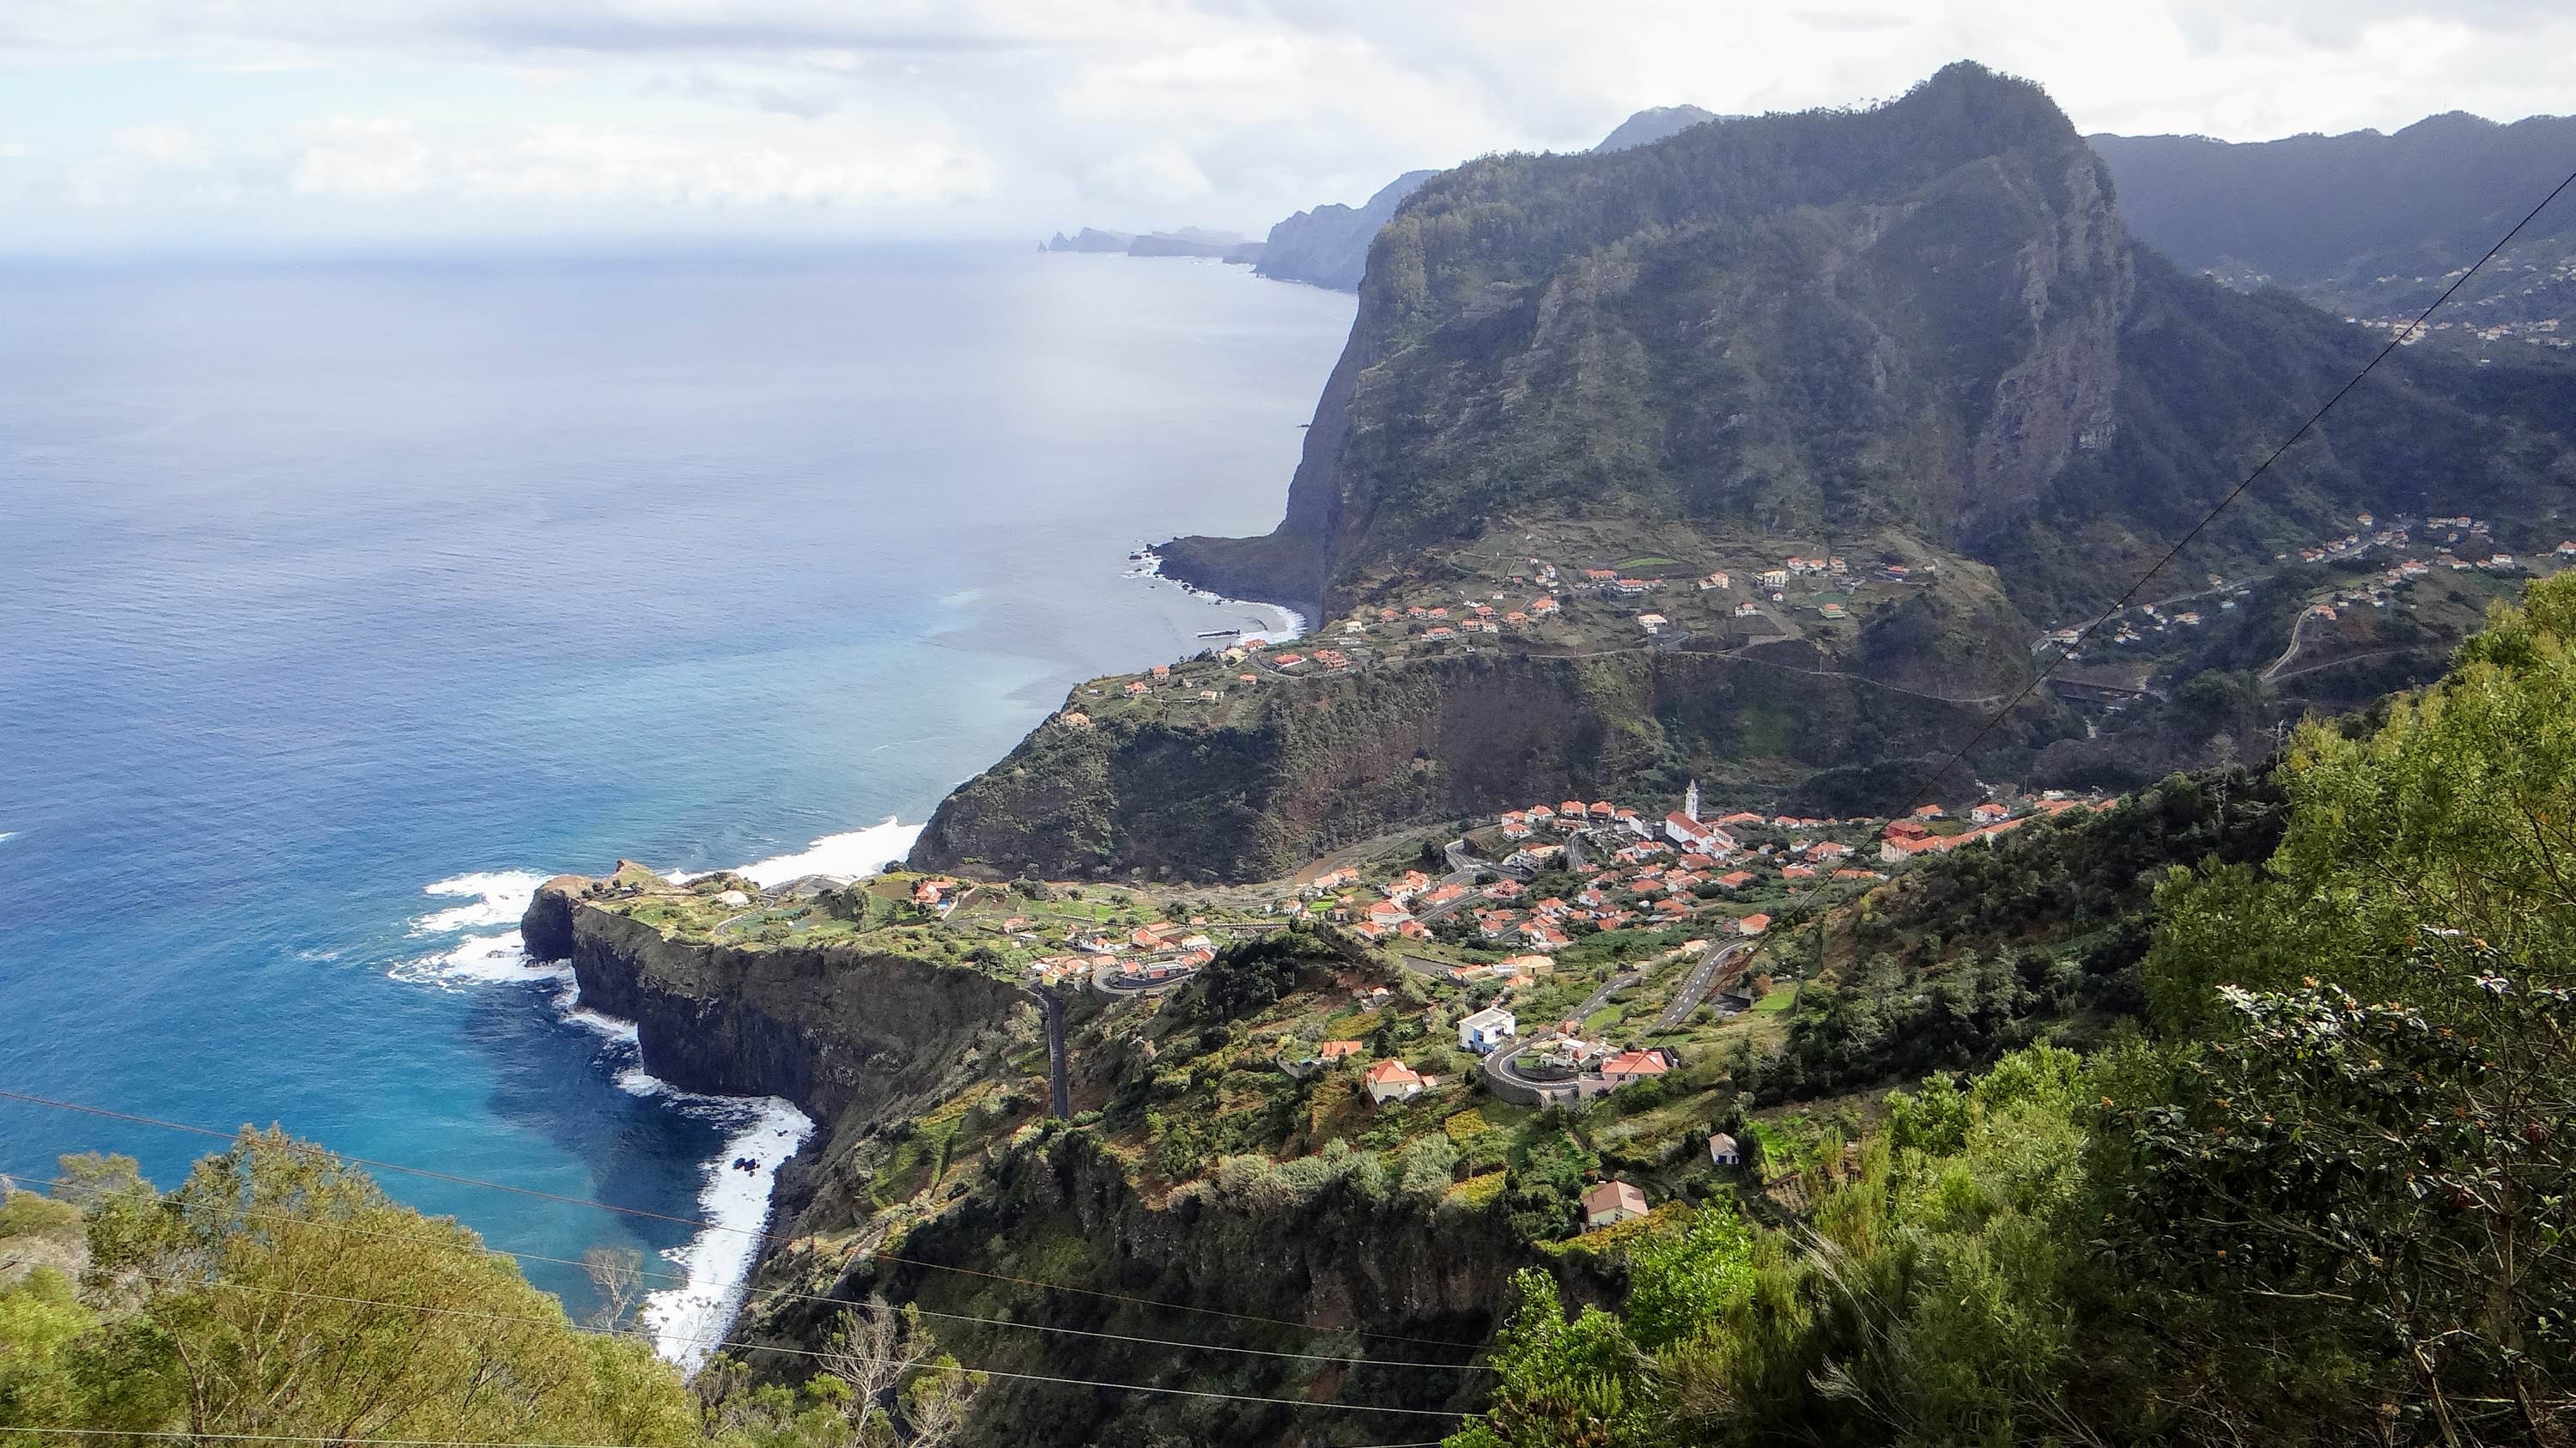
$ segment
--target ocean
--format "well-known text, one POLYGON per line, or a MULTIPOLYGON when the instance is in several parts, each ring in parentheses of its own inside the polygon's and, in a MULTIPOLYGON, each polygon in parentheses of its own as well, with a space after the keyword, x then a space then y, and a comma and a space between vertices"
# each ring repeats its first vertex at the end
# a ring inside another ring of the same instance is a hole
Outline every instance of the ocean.
MULTIPOLYGON (((995 246, 885 246, 698 254, 0 265, 0 881, 0 1089, 217 1129, 272 1123, 346 1153, 663 1214, 757 1224, 773 1169, 809 1125, 787 1104, 693 1098, 641 1075, 630 1027, 580 1010, 567 979, 525 965, 515 919, 539 879, 632 858, 662 869, 858 873, 900 854, 944 791, 1002 754, 1079 679, 1196 652, 1203 629, 1283 627, 1279 611, 1206 599, 1134 573, 1133 549, 1174 534, 1256 532, 1276 521, 1314 400, 1350 326, 1352 299, 1202 262, 1040 254, 995 246)), ((666 1354, 689 1360, 730 1313, 750 1239, 535 1197, 386 1172, 396 1198, 476 1227, 493 1247, 570 1262, 595 1245, 639 1248, 675 1277, 651 1309, 666 1354)), ((0 1172, 40 1181, 62 1151, 124 1152, 167 1186, 216 1140, 0 1099, 0 1172)), ((585 1313, 593 1295, 578 1267, 529 1260, 527 1275, 585 1313)))

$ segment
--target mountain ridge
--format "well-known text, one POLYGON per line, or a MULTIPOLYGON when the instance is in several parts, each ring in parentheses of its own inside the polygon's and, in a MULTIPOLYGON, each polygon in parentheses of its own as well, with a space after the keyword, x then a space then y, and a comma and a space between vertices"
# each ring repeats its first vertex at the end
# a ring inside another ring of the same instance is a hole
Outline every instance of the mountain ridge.
MULTIPOLYGON (((1158 548, 1165 575, 1227 596, 1288 604, 1316 622, 1319 666, 1296 654, 1190 669, 1196 706, 1165 706, 1155 680, 1101 680, 1073 692, 1057 725, 942 801, 914 854, 927 868, 1254 871, 1296 852, 1509 803, 1489 743, 1503 737, 1529 783, 1591 788, 1582 758, 1709 779, 1756 808, 1830 776, 1854 809, 1907 806, 1851 791, 1897 788, 1976 734, 1980 777, 2078 787, 2136 779, 2249 748, 2281 702, 2259 681, 2178 697, 2193 674, 2284 656, 2282 640, 2205 627, 2280 573, 2285 596, 2255 600, 2268 627, 2357 598, 2285 561, 2381 519, 2475 516, 2473 547, 2548 553, 2576 496, 2576 370, 2401 353, 2342 393, 2384 342, 2279 290, 2245 293, 2187 273, 2128 233, 2108 165, 2037 85, 1960 63, 1883 106, 1703 124, 1629 151, 1485 157, 1425 182, 1376 235, 1350 339, 1323 391, 1277 527, 1255 538, 1180 537, 1158 548), (2043 650, 2082 644, 2082 688, 2040 689, 2012 729, 1924 736, 1921 711, 2025 695, 2043 650), (2153 567, 2144 600, 2205 596, 2210 616, 2122 625, 2086 642, 2079 631, 2153 567), (1653 665, 1651 686, 1551 683, 1556 662, 1718 654, 1708 666, 1653 665), (1895 688, 1920 696, 1901 728, 1871 717, 1862 695, 1801 700, 1780 663, 1850 691, 1895 688), (2342 403, 2197 536, 2219 502, 2339 392, 2342 403), (1163 832, 1181 821, 1225 820, 1223 839, 1163 832), (1521 737, 1531 719, 1555 720, 1564 739, 1521 737)), ((2415 681, 2478 612, 2460 587, 2356 622, 2352 652, 2404 653, 2375 690, 2415 681)))

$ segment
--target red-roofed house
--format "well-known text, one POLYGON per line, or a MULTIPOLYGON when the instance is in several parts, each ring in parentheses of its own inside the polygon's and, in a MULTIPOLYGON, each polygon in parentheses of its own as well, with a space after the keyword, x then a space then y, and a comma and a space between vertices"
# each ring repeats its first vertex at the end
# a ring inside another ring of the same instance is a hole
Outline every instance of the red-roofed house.
POLYGON ((1740 933, 1746 936, 1757 936, 1767 931, 1772 917, 1766 913, 1755 913, 1737 920, 1737 927, 1740 933))
POLYGON ((1366 1088, 1375 1104, 1382 1106, 1391 1101, 1405 1101, 1421 1094, 1428 1084, 1425 1079, 1397 1060, 1388 1059, 1379 1061, 1370 1067, 1365 1076, 1366 1088))
POLYGON ((1611 1057, 1600 1069, 1601 1076, 1613 1085, 1621 1085, 1662 1076, 1672 1069, 1672 1064, 1664 1052, 1657 1050, 1628 1050, 1611 1057))
POLYGON ((1649 1213, 1643 1195, 1635 1186, 1619 1181, 1608 1181, 1587 1190, 1582 1196, 1585 1229, 1589 1231, 1613 1225, 1622 1221, 1645 1216, 1649 1213))
POLYGON ((1319 1044, 1319 1057, 1326 1061, 1334 1061, 1359 1054, 1364 1050, 1364 1042, 1357 1040, 1327 1040, 1319 1044))
POLYGON ((1723 830, 1714 825, 1693 819, 1686 813, 1677 811, 1666 815, 1664 822, 1664 834, 1675 843, 1711 854, 1729 852, 1736 847, 1736 841, 1723 830))

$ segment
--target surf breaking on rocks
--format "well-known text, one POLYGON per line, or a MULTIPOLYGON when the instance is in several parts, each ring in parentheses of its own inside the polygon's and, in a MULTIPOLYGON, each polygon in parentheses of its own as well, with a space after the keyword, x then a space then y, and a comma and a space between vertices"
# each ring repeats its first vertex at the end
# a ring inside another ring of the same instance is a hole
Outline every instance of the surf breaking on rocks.
MULTIPOLYGON (((778 1171, 810 1138, 815 1124, 793 1104, 776 1097, 728 1097, 689 1092, 644 1071, 635 1023, 584 1007, 570 964, 531 962, 516 923, 548 874, 502 869, 462 874, 424 886, 425 895, 451 901, 410 921, 410 937, 439 943, 392 966, 393 978, 442 990, 472 990, 504 985, 551 986, 550 1006, 559 1019, 594 1033, 605 1043, 599 1062, 619 1089, 714 1125, 724 1133, 722 1147, 702 1164, 696 1216, 707 1225, 664 1255, 682 1281, 644 1297, 637 1317, 663 1357, 692 1373, 708 1359, 744 1300, 771 1212, 778 1171)), ((861 879, 907 853, 921 828, 890 818, 875 826, 821 837, 800 850, 760 860, 732 871, 766 888, 814 875, 861 879)))

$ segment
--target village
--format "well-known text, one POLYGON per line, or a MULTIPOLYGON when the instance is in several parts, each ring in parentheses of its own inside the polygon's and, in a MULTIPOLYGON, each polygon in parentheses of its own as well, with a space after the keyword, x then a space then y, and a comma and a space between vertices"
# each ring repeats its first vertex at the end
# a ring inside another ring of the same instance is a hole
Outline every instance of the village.
MULTIPOLYGON (((1259 886, 1185 887, 998 881, 898 872, 846 882, 815 877, 759 892, 728 876, 673 883, 636 871, 604 903, 679 938, 747 947, 849 945, 979 970, 1014 982, 1087 1023, 1088 1038, 1155 1060, 1169 1005, 1231 945, 1297 929, 1337 950, 1331 989, 1287 996, 1239 1025, 1225 1054, 1242 1100, 1264 1099, 1260 1071, 1311 1099, 1310 1134, 1381 1137, 1374 1116, 1399 1138, 1588 1109, 1604 1098, 1644 1092, 1617 1127, 1641 1140, 1688 1134, 1714 1171, 1736 1163, 1737 1138, 1660 1104, 1673 1091, 1690 1101, 1727 1059, 1776 1048, 1820 942, 1793 925, 1888 881, 1914 859, 1991 841, 2040 819, 2112 808, 2114 799, 2000 791, 1956 814, 1928 803, 1897 819, 1832 819, 1705 809, 1696 784, 1661 810, 1603 800, 1536 802, 1486 817, 1462 835, 1420 831, 1259 886)), ((1587 1224, 1606 1227, 1644 1210, 1635 1181, 1602 1181, 1583 1204, 1587 1224)))
MULTIPOLYGON (((1386 600, 1359 608, 1303 637, 1240 633, 1192 658, 1084 683, 1054 722, 1077 731, 1114 716, 1206 726, 1245 722, 1283 685, 1481 652, 1576 657, 1659 649, 1766 657, 1764 646, 1804 643, 1829 660, 1875 615, 1914 592, 1943 586, 1943 563, 1904 539, 1883 539, 1845 551, 1706 541, 1698 561, 1619 548, 1615 534, 1567 525, 1545 545, 1617 562, 1558 562, 1533 552, 1449 557, 1441 571, 1473 575, 1434 587, 1392 574, 1362 591, 1386 600)), ((2332 575, 2302 595, 2286 653, 2273 670, 2320 663, 2382 642, 2366 628, 2344 643, 2335 622, 2357 609, 2416 609, 2447 638, 2476 624, 2490 598, 2503 596, 2529 575, 2576 564, 2576 540, 2564 540, 2545 556, 2527 559, 2496 545, 2488 521, 2468 515, 2383 519, 2362 512, 2346 531, 2274 556, 2281 568, 2321 565, 2332 575), (2452 580, 2437 603, 2411 603, 2408 591, 2433 577, 2452 580)), ((2188 674, 2206 637, 2278 575, 2258 572, 2231 579, 2212 574, 2194 591, 2129 606, 2099 619, 2043 629, 2028 644, 2036 665, 2068 668, 2053 687, 2071 705, 2119 710, 2188 674)))
MULTIPOLYGON (((2576 540, 2563 540, 2544 559, 2524 559, 2495 545, 2488 521, 2467 515, 2382 520, 2365 511, 2354 516, 2350 531, 2273 555, 2277 565, 2326 565, 2338 577, 2301 598, 2299 619, 2332 622, 2354 609, 2405 607, 2404 592, 2427 579, 2465 576, 2518 586, 2523 578, 2576 564, 2576 540)), ((2069 664, 2151 664, 2175 651, 2180 639, 2239 609, 2272 574, 2258 574, 2231 580, 2212 574, 2204 591, 2126 607, 2085 626, 2060 626, 2045 631, 2031 646, 2043 661, 2055 654, 2069 664)), ((2481 613, 2484 594, 2502 595, 2504 588, 2481 589, 2481 613)))
POLYGON ((1867 613, 1941 580, 1941 563, 1909 544, 1894 542, 1852 558, 1823 547, 1784 554, 1757 545, 1716 543, 1694 562, 1656 553, 1637 554, 1587 532, 1560 541, 1618 562, 1558 563, 1533 553, 1498 556, 1464 554, 1446 561, 1440 572, 1472 575, 1435 585, 1393 576, 1364 591, 1382 599, 1294 638, 1242 632, 1192 658, 1086 682, 1057 722, 1081 730, 1100 718, 1139 713, 1169 722, 1225 722, 1272 685, 1485 651, 1583 657, 1644 648, 1728 652, 1803 640, 1828 649, 1850 640, 1867 613))

